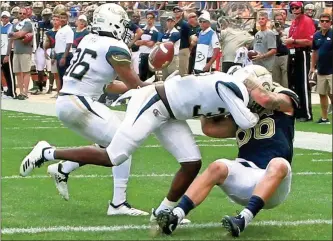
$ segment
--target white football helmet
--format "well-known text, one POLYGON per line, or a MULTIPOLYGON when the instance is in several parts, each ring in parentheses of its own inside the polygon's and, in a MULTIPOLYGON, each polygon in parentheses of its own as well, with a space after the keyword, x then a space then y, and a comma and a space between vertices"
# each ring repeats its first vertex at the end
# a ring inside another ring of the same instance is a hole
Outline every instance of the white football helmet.
POLYGON ((227 74, 232 75, 237 71, 242 68, 240 65, 237 65, 230 67, 227 72, 227 74))
POLYGON ((271 73, 264 67, 263 67, 259 65, 249 65, 242 68, 233 73, 234 76, 238 76, 240 80, 244 80, 248 78, 252 78, 259 85, 263 86, 266 90, 271 91, 273 82, 271 73))
MULTIPOLYGON (((263 67, 259 65, 249 65, 236 71, 233 75, 234 76, 238 77, 239 80, 243 81, 249 78, 256 82, 258 85, 264 87, 267 91, 272 91, 273 87, 273 81, 271 73, 264 67, 263 67)), ((249 96, 249 102, 248 107, 253 111, 257 113, 259 113, 263 108, 260 106, 249 96)))
POLYGON ((113 3, 108 3, 100 6, 95 10, 93 16, 92 31, 97 33, 116 38, 116 39, 125 41, 125 37, 126 37, 129 25, 129 21, 130 21, 126 12, 121 6, 113 3))

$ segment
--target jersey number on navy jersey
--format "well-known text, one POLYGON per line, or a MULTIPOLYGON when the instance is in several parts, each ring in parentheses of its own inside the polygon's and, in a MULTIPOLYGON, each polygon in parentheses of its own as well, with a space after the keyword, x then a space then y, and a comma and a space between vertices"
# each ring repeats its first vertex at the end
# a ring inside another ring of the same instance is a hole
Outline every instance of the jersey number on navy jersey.
POLYGON ((245 130, 239 129, 238 129, 236 133, 236 137, 238 144, 239 148, 244 145, 248 143, 251 138, 258 140, 270 138, 275 135, 275 122, 273 118, 268 117, 264 119, 263 119, 257 123, 257 125, 253 128, 245 130))
POLYGON ((75 53, 75 56, 74 56, 72 65, 68 68, 65 74, 67 76, 73 77, 74 78, 78 80, 82 80, 83 76, 86 74, 90 67, 89 63, 84 60, 84 59, 86 55, 90 55, 91 58, 96 59, 97 55, 97 52, 93 50, 89 49, 84 49, 83 53, 82 50, 83 49, 78 48, 75 53))
POLYGON ((224 114, 226 114, 224 108, 218 108, 217 111, 219 112, 213 113, 210 112, 205 114, 200 113, 201 106, 199 105, 195 105, 193 108, 193 117, 198 117, 202 116, 211 117, 218 116, 224 114))

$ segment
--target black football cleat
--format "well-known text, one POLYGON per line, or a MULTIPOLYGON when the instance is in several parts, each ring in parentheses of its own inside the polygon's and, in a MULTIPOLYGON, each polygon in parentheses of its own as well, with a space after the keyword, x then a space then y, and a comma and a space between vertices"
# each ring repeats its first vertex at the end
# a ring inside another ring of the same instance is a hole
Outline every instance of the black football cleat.
POLYGON ((163 210, 157 215, 156 220, 160 228, 164 234, 171 235, 176 228, 178 224, 178 216, 174 214, 173 213, 172 211, 168 210, 163 210))
POLYGON ((223 227, 234 237, 239 237, 241 232, 244 230, 245 226, 245 220, 243 216, 239 215, 235 217, 225 216, 223 217, 222 222, 223 227))

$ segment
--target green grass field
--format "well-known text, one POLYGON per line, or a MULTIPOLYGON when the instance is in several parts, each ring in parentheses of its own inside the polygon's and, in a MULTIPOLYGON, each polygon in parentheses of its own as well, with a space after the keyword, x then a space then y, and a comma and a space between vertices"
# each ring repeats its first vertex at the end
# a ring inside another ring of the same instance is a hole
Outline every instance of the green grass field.
MULTIPOLYGON (((243 207, 230 202, 219 188, 214 188, 211 194, 203 204, 190 213, 189 218, 193 224, 180 228, 171 237, 159 235, 152 238, 149 229, 149 217, 110 217, 106 216, 108 202, 112 197, 113 181, 108 168, 86 166, 72 174, 69 180, 70 198, 68 202, 61 199, 56 190, 52 179, 46 176, 46 165, 34 171, 32 176, 27 178, 18 177, 20 164, 23 158, 39 140, 46 140, 59 147, 86 145, 91 144, 62 126, 56 117, 50 117, 7 111, 2 111, 2 207, 2 240, 103 240, 192 239, 200 240, 209 239, 215 240, 219 239, 226 240, 231 238, 219 224, 222 217, 227 214, 234 214, 243 207)), ((285 240, 289 239, 308 240, 332 240, 332 153, 300 149, 296 149, 293 164, 293 180, 292 191, 286 202, 273 210, 262 211, 242 235, 241 240, 285 240)), ((178 164, 159 144, 156 138, 152 136, 134 153, 130 180, 128 188, 128 200, 133 206, 150 212, 151 208, 157 207, 168 191, 172 176, 178 169, 178 164)), ((203 156, 202 172, 214 159, 223 158, 235 159, 237 152, 236 142, 232 140, 220 140, 197 136, 197 141, 203 156)), ((313 131, 332 134, 331 126, 329 125, 313 131)), ((304 131, 309 123, 297 124, 297 129, 304 131)))

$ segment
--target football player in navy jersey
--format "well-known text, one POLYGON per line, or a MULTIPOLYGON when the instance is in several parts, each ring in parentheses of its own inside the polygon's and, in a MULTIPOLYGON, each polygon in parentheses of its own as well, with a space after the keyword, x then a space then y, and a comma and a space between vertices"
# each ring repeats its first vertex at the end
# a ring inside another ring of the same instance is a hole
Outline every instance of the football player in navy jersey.
MULTIPOLYGON (((236 217, 228 216, 223 217, 222 224, 233 236, 238 237, 261 209, 268 209, 276 207, 286 199, 290 191, 291 181, 291 165, 293 154, 293 143, 295 128, 294 110, 300 105, 297 95, 290 90, 272 82, 266 78, 247 78, 244 83, 249 91, 252 111, 258 113, 260 118, 258 123, 252 128, 244 130, 237 126, 232 118, 201 118, 202 130, 208 136, 216 138, 227 138, 236 137, 239 151, 237 158, 233 161, 222 158, 210 164, 203 174, 195 179, 173 211, 162 211, 157 217, 157 221, 162 231, 166 234, 171 234, 184 217, 193 209, 202 203, 215 185, 220 187, 233 201, 245 207, 236 217)), ((247 69, 256 68, 255 64, 236 71, 234 75, 240 74, 247 69)))
MULTIPOLYGON (((46 83, 44 80, 45 73, 44 72, 45 67, 47 67, 47 61, 51 61, 47 59, 46 60, 43 48, 44 39, 45 37, 45 33, 53 28, 53 26, 51 22, 52 12, 50 9, 46 8, 41 12, 41 16, 42 18, 41 20, 37 22, 36 37, 36 42, 37 48, 35 54, 35 60, 36 68, 38 76, 38 81, 36 82, 37 88, 30 93, 35 94, 37 94, 41 92, 42 92, 44 84, 46 83)), ((40 15, 34 15, 38 17, 35 19, 38 19, 40 15)), ((49 68, 48 71, 52 71, 49 68)))

